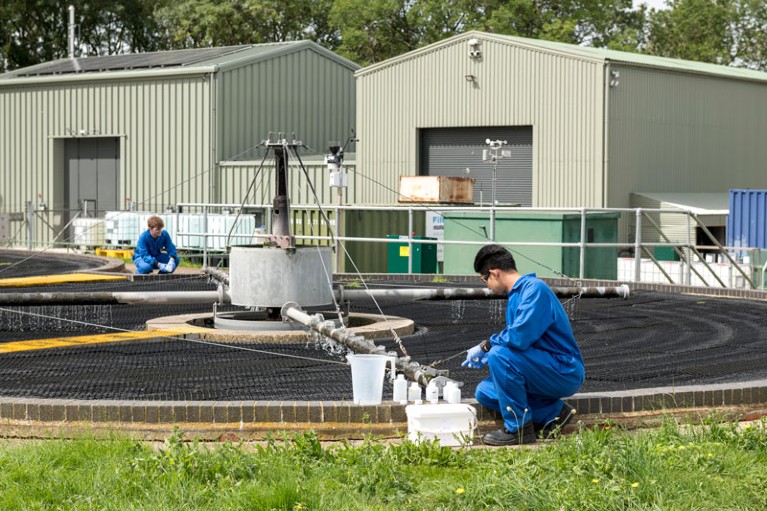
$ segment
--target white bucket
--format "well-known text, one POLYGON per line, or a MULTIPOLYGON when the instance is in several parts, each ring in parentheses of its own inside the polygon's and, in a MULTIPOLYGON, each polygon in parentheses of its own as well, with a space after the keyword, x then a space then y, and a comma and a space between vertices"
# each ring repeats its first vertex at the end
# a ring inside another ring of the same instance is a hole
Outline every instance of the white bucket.
POLYGON ((465 404, 440 404, 436 405, 410 405, 405 408, 408 419, 408 439, 416 443, 426 440, 438 439, 441 446, 458 446, 472 444, 474 432, 477 425, 476 410, 473 406, 465 404))
POLYGON ((384 380, 385 368, 387 363, 391 363, 391 377, 394 378, 395 372, 396 358, 381 355, 359 354, 351 354, 347 355, 352 370, 353 400, 355 404, 366 405, 376 405, 382 403, 383 380, 384 380))

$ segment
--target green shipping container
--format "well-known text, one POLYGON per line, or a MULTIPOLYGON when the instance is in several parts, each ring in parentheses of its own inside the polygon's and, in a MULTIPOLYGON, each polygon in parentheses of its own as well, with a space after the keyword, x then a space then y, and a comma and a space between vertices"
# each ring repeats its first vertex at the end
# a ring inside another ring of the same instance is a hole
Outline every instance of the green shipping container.
MULTIPOLYGON (((575 243, 580 242, 581 216, 572 214, 540 213, 511 213, 501 212, 496 214, 496 239, 500 244, 518 242, 575 243)), ((522 247, 509 247, 516 259, 518 270, 522 273, 535 273, 539 276, 579 278, 580 252, 579 247, 526 246, 522 247)), ((489 243, 490 223, 489 213, 467 212, 445 212, 444 217, 444 231, 445 241, 475 241, 489 243)), ((617 279, 617 248, 593 248, 586 248, 584 278, 613 280, 617 279)), ((587 215, 586 230, 587 241, 597 243, 617 243, 619 214, 609 213, 594 213, 587 215)), ((444 244, 444 274, 473 274, 473 260, 480 247, 444 244)))

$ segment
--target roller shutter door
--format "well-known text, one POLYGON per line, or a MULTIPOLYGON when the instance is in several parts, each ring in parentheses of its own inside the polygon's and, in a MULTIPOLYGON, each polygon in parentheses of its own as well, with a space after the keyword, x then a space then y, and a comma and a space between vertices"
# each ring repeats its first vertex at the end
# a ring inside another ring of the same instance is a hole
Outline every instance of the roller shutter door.
POLYGON ((474 192, 474 200, 476 204, 490 204, 492 195, 493 164, 482 160, 483 150, 488 149, 486 139, 508 141, 507 147, 512 153, 511 157, 500 160, 497 167, 496 201, 501 204, 514 204, 524 206, 532 206, 532 148, 533 138, 531 125, 518 127, 486 127, 432 128, 420 129, 420 175, 460 177, 470 177, 475 179, 474 192))

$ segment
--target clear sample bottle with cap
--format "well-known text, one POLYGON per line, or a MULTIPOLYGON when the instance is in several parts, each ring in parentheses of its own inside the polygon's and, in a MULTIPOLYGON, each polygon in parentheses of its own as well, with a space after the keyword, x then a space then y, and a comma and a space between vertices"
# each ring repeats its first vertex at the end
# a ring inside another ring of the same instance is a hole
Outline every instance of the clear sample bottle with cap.
POLYGON ((439 389, 436 384, 435 380, 431 380, 428 384, 426 390, 426 400, 432 404, 437 404, 439 400, 439 389))
POLYGON ((407 403, 408 399, 408 385, 404 375, 404 374, 399 373, 393 384, 393 401, 400 403, 407 403))
POLYGON ((422 393, 421 388, 418 383, 412 382, 409 388, 408 393, 408 400, 417 404, 422 404, 422 393))

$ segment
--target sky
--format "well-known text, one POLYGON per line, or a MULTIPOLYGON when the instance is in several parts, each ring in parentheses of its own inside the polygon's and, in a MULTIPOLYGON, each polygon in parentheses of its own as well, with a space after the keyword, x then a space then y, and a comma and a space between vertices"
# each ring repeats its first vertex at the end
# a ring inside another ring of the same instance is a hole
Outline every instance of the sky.
POLYGON ((665 4, 665 0, 633 0, 633 4, 635 7, 643 3, 645 4, 650 8, 661 9, 668 8, 665 4))

